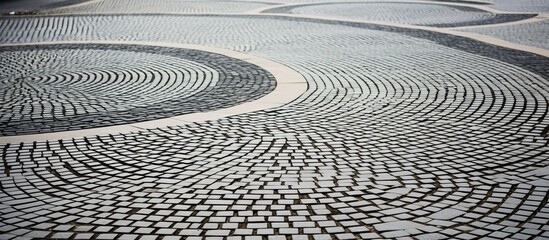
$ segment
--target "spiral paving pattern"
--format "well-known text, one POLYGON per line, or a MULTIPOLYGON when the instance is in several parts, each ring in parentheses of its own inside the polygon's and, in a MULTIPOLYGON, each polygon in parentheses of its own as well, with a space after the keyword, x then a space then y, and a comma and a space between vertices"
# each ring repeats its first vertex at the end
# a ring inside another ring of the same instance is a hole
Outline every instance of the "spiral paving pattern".
MULTIPOLYGON (((549 74, 547 57, 436 32, 352 22, 269 15, 165 15, 128 14, 124 15, 101 15, 0 18, 0 43, 19 43, 49 41, 92 41, 105 39, 199 44, 234 50, 269 59, 291 67, 303 75, 310 87, 297 100, 280 107, 184 125, 124 133, 60 140, 9 143, 2 146, 0 175, 0 238, 123 239, 243 239, 376 239, 380 238, 445 239, 540 239, 549 238, 549 74)), ((48 51, 62 51, 75 69, 63 67, 63 74, 40 72, 33 61, 12 61, 28 68, 8 68, 37 78, 25 78, 28 83, 77 73, 83 66, 112 68, 161 70, 164 62, 184 66, 184 70, 211 69, 212 78, 195 79, 204 84, 222 81, 220 66, 209 63, 218 57, 193 58, 150 51, 142 45, 131 51, 115 49, 99 53, 91 45, 67 50, 67 46, 53 45, 48 51), (114 65, 110 61, 132 57, 137 54, 147 61, 114 65), (84 59, 88 54, 105 56, 110 62, 91 64, 84 59)), ((3 54, 34 53, 11 48, 3 54)), ((255 70, 245 69, 238 73, 255 74, 255 70)), ((54 63, 47 70, 56 73, 54 63)), ((186 83, 187 92, 195 88, 186 83)), ((240 95, 246 98, 255 91, 240 95)), ((161 101, 152 95, 150 101, 161 101)), ((21 101, 11 97, 13 104, 21 101)), ((172 71, 183 69, 164 67, 172 71)))

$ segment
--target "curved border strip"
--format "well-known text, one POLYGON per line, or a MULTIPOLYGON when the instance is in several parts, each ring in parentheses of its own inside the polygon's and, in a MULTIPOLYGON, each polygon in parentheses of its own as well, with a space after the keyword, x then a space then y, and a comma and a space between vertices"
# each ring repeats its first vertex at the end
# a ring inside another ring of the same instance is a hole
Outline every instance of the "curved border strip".
POLYGON ((549 20, 549 14, 547 13, 540 13, 535 16, 536 17, 515 21, 507 22, 491 24, 479 25, 464 26, 456 27, 451 27, 448 29, 459 30, 463 30, 479 28, 485 28, 498 27, 516 25, 532 23, 544 21, 549 20))
POLYGON ((343 22, 350 23, 367 24, 394 27, 405 29, 409 29, 420 30, 439 33, 462 37, 463 37, 493 45, 507 48, 527 52, 532 53, 546 57, 549 57, 549 50, 526 45, 523 45, 506 41, 501 39, 480 34, 470 32, 454 31, 453 28, 442 28, 425 26, 421 26, 379 21, 360 21, 342 18, 322 17, 311 15, 276 14, 260 14, 254 16, 264 16, 285 17, 298 19, 302 18, 303 19, 319 20, 343 22))
MULTIPOLYGON (((203 14, 223 14, 228 15, 233 14, 237 15, 246 14, 264 14, 276 13, 268 11, 280 8, 292 8, 308 6, 337 4, 356 3, 358 4, 363 3, 410 3, 432 5, 441 5, 451 7, 459 7, 470 8, 474 10, 487 12, 495 14, 536 14, 531 12, 511 12, 495 9, 482 5, 478 5, 466 3, 454 2, 441 2, 420 0, 400 1, 372 1, 374 2, 366 1, 355 1, 351 0, 343 2, 326 2, 304 3, 278 3, 254 1, 228 1, 231 2, 245 2, 243 3, 253 2, 267 4, 267 6, 260 7, 246 11, 231 13, 202 13, 203 14)), ((99 12, 84 12, 62 13, 53 13, 43 12, 39 13, 31 16, 53 16, 76 15, 113 15, 136 14, 167 14, 163 12, 106 12, 97 11, 99 12)), ((82 3, 55 8, 47 9, 50 10, 62 10, 103 1, 105 0, 89 0, 82 3)), ((200 13, 168 13, 168 14, 191 15, 200 14, 200 13)))
POLYGON ((272 74, 276 81, 276 87, 273 91, 259 99, 234 106, 213 111, 187 114, 155 120, 141 122, 137 123, 70 131, 0 137, 0 144, 24 142, 78 138, 88 136, 137 132, 142 130, 163 127, 181 125, 202 121, 213 120, 234 115, 240 114, 282 106, 296 99, 304 93, 309 86, 303 76, 294 70, 282 64, 262 58, 224 49, 197 45, 170 43, 135 41, 60 41, 58 42, 22 43, 18 44, 2 44, 0 47, 9 46, 38 45, 75 44, 107 44, 130 45, 143 45, 191 49, 205 51, 224 55, 254 64, 264 69, 272 74))
MULTIPOLYGON (((80 137, 91 135, 97 135, 134 132, 149 128, 156 128, 164 126, 183 125, 194 122, 217 119, 222 117, 280 106, 295 99, 307 89, 307 84, 303 77, 298 73, 281 64, 264 59, 228 50, 204 46, 172 43, 145 42, 135 41, 129 42, 107 41, 61 41, 57 42, 5 44, 0 46, 37 45, 44 44, 74 44, 78 43, 85 44, 93 43, 114 44, 135 44, 194 49, 218 53, 250 62, 264 68, 274 75, 278 86, 269 94, 255 101, 216 111, 190 114, 134 124, 120 125, 116 126, 63 132, 5 137, 0 137, 0 144, 7 143, 80 137), (288 100, 282 104, 278 94, 288 100)), ((449 29, 373 21, 360 21, 338 18, 332 18, 313 16, 297 16, 290 14, 254 14, 250 16, 262 16, 285 17, 297 19, 323 20, 353 23, 369 24, 427 31, 463 37, 493 45, 536 54, 545 57, 549 57, 549 50, 509 42, 496 38, 474 33, 455 31, 449 29)), ((250 14, 233 14, 229 16, 245 16, 250 14)))
POLYGON ((505 14, 509 12, 507 12, 495 9, 486 6, 482 6, 467 3, 453 2, 442 2, 430 1, 414 0, 409 1, 365 1, 367 2, 361 1, 333 2, 328 2, 306 3, 297 3, 287 4, 276 6, 264 7, 249 11, 248 13, 271 13, 270 10, 274 10, 280 8, 292 8, 308 6, 323 5, 334 4, 359 3, 402 3, 407 4, 411 3, 431 5, 441 5, 455 7, 464 7, 483 11, 496 14, 505 14))
POLYGON ((409 24, 416 26, 426 26, 444 28, 454 28, 476 26, 488 26, 508 23, 511 22, 511 23, 528 20, 539 16, 535 13, 514 13, 501 11, 487 7, 456 2, 436 2, 413 0, 411 1, 384 1, 362 2, 353 1, 343 2, 331 2, 309 3, 288 4, 276 7, 276 6, 253 10, 249 13, 264 14, 276 13, 285 14, 292 14, 297 16, 301 16, 305 14, 301 14, 291 13, 291 10, 295 8, 315 6, 328 5, 360 4, 369 4, 373 3, 390 4, 408 4, 431 5, 445 6, 446 7, 460 9, 464 11, 470 11, 481 12, 495 15, 488 19, 467 21, 451 23, 425 24, 409 24))
MULTIPOLYGON (((380 21, 362 21, 354 19, 349 19, 337 17, 323 17, 312 15, 299 15, 280 13, 272 13, 250 14, 244 13, 222 14, 145 14, 141 13, 137 14, 129 14, 57 14, 41 15, 0 17, 1 18, 29 18, 52 17, 65 17, 94 16, 98 15, 105 16, 119 15, 138 16, 156 15, 159 16, 209 16, 232 17, 252 16, 257 17, 281 17, 293 19, 305 19, 314 20, 333 21, 350 23, 367 24, 394 27, 406 29, 411 29, 427 31, 463 37, 489 44, 516 50, 537 54, 542 56, 549 57, 549 49, 542 48, 510 42, 505 40, 477 33, 463 31, 459 28, 443 28, 426 26, 422 26, 380 21)), ((544 13, 534 18, 542 21, 549 17, 549 14, 544 13)), ((490 27, 494 25, 478 25, 478 27, 490 27)), ((88 43, 86 42, 58 42, 61 43, 88 43)), ((18 45, 41 44, 39 43, 26 43, 18 45)), ((186 46, 183 44, 169 43, 175 45, 186 46)), ((7 44, 4 46, 16 45, 18 44, 7 44)), ((155 42, 150 42, 150 45, 154 45, 155 42)), ((116 42, 119 44, 123 44, 125 42, 116 42)), ((100 43, 102 41, 94 41, 100 43)), ((167 46, 172 46, 168 44, 167 46)))

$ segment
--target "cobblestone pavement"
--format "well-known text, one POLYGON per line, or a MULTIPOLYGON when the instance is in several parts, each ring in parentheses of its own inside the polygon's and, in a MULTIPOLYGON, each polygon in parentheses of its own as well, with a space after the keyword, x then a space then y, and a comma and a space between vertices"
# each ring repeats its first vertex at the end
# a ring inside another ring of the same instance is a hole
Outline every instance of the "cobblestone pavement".
POLYGON ((9 135, 63 131, 136 122, 196 112, 208 111, 234 105, 261 97, 274 89, 274 81, 268 72, 245 62, 218 55, 191 50, 184 50, 154 47, 135 46, 91 45, 55 45, 44 47, 12 47, 0 48, 0 55, 7 63, 1 66, 2 78, 0 94, 3 98, 3 107, 0 120, 1 135, 9 135), (22 69, 21 62, 28 62, 22 69))
POLYGON ((346 19, 357 20, 383 21, 419 25, 443 27, 451 27, 477 25, 492 24, 519 20, 536 16, 531 14, 496 14, 472 8, 457 6, 446 6, 438 4, 434 4, 397 2, 379 2, 347 3, 338 3, 306 4, 287 7, 274 8, 265 12, 289 13, 320 16, 341 17, 346 19))
MULTIPOLYGON (((3 145, 0 169, 0 239, 320 239, 503 239, 549 239, 549 60, 545 52, 526 52, 413 26, 403 27, 323 18, 327 10, 334 19, 352 5, 327 4, 305 16, 268 13, 269 9, 291 8, 282 2, 231 2, 230 13, 213 14, 221 10, 217 2, 192 1, 157 5, 151 14, 131 1, 105 0, 56 10, 60 15, 0 17, 0 68, 2 133, 19 135, 48 131, 65 131, 57 126, 79 115, 82 128, 111 125, 106 119, 118 119, 120 124, 229 107, 260 98, 277 87, 271 74, 259 66, 219 54, 180 48, 85 43, 92 41, 139 41, 203 45, 237 51, 278 62, 298 71, 307 81, 308 89, 299 98, 283 106, 211 120, 133 132, 71 138, 27 142, 11 142, 3 145), (114 14, 105 14, 105 6, 122 6, 114 14), (257 13, 248 12, 257 6, 257 13)), ((482 18, 451 15, 439 21, 478 25, 482 18)), ((430 25, 429 20, 402 14, 407 24, 430 25)), ((405 6, 430 11, 430 4, 409 3, 405 6)), ((490 6, 462 1, 447 1, 451 3, 490 6)), ((379 2, 355 5, 388 6, 379 2)), ((507 37, 521 38, 520 32, 507 37)), ((451 9, 442 3, 441 9, 451 9)))
POLYGON ((476 0, 476 1, 490 4, 493 8, 502 10, 506 11, 529 12, 549 12, 549 4, 544 0, 524 0, 520 1, 508 0, 476 0))
POLYGON ((547 30, 545 30, 549 28, 549 20, 536 22, 505 26, 489 27, 466 29, 462 31, 472 32, 490 36, 505 40, 511 42, 532 46, 540 48, 549 49, 549 41, 547 37, 547 30))
POLYGON ((498 38, 511 42, 540 48, 549 49, 549 42, 547 39, 547 28, 549 24, 548 18, 549 6, 549 2, 542 0, 527 0, 523 1, 501 0, 484 0, 484 2, 491 4, 490 7, 494 9, 527 13, 529 12, 541 15, 540 21, 523 23, 524 24, 510 25, 478 27, 468 29, 466 28, 461 31, 471 32, 498 38))
POLYGON ((136 0, 131 2, 131 4, 126 0, 111 0, 109 1, 97 1, 89 4, 57 9, 46 10, 47 12, 56 13, 120 13, 124 12, 139 13, 237 13, 247 11, 266 6, 273 5, 269 3, 259 2, 216 1, 184 1, 162 0, 136 0))

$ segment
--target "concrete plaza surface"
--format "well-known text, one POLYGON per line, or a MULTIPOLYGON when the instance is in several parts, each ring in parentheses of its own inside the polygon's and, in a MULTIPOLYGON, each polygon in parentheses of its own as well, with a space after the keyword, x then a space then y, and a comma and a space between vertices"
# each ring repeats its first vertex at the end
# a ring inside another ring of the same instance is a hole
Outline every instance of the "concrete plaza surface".
POLYGON ((387 0, 365 1, 325 0, 245 0, 235 1, 119 0, 53 1, 40 7, 0 3, 0 131, 0 239, 424 239, 549 239, 549 2, 545 0, 387 0))

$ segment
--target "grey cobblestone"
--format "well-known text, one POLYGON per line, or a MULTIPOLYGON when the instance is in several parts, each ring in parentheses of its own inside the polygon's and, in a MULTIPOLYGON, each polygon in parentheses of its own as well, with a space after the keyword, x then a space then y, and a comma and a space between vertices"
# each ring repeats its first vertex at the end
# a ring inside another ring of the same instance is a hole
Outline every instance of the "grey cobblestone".
POLYGON ((544 21, 506 26, 499 26, 479 28, 467 29, 463 29, 462 31, 477 33, 490 36, 508 41, 514 43, 536 47, 544 49, 549 49, 549 41, 546 37, 546 30, 549 26, 549 20, 544 21))
POLYGON ((536 16, 535 14, 497 14, 473 8, 459 6, 443 5, 424 3, 388 2, 365 2, 361 3, 353 2, 351 3, 316 3, 288 6, 270 9, 264 12, 271 13, 289 13, 299 15, 309 15, 329 17, 340 17, 352 20, 392 22, 416 25, 420 25, 442 27, 451 27, 493 24, 522 20, 536 16))
POLYGON ((258 98, 270 92, 274 87, 274 81, 268 72, 250 64, 223 56, 199 51, 140 46, 84 45, 56 45, 41 47, 8 47, 0 48, 0 54, 2 58, 2 69, 1 95, 4 100, 0 121, 1 135, 9 135, 71 130, 135 122, 189 113, 218 109, 258 98), (27 66, 18 66, 22 59, 32 59, 45 52, 51 55, 47 62, 39 63, 42 69, 39 76, 32 72, 36 66, 32 62, 27 66), (135 96, 128 89, 140 89, 135 96), (84 82, 77 84, 71 83, 79 79, 84 82), (72 84, 71 90, 66 88, 67 84, 72 84), (147 59, 144 63, 138 59, 147 59), (231 66, 228 70, 224 65, 231 66), (43 104, 33 104, 39 101, 43 104), (95 83, 90 85, 87 81, 95 83), (45 101, 50 101, 46 106, 45 101))
POLYGON ((125 12, 134 13, 210 13, 235 13, 249 11, 258 8, 271 5, 273 3, 257 2, 218 1, 214 4, 206 2, 196 1, 186 1, 182 2, 166 0, 155 0, 153 1, 141 0, 130 2, 123 0, 110 0, 108 1, 102 1, 84 5, 58 9, 45 10, 40 11, 42 12, 59 14, 60 13, 127 13, 125 12))
MULTIPOLYGON (((547 58, 452 36, 423 31, 344 22, 255 15, 118 15, 0 17, 0 43, 46 41, 116 39, 201 44, 245 52, 282 63, 296 70, 306 78, 309 88, 300 98, 281 107, 181 126, 144 130, 139 132, 55 141, 12 143, 1 146, 0 183, 0 227, 3 240, 18 237, 92 239, 168 239, 172 238, 203 239, 221 239, 227 236, 243 239, 364 239, 397 238, 410 239, 545 238, 548 231, 548 174, 543 173, 548 164, 547 111, 548 81, 547 58)), ((141 48, 124 56, 159 54, 157 61, 169 58, 170 54, 151 52, 141 48)), ((36 47, 34 51, 68 53, 71 45, 63 45, 59 50, 36 47)), ((232 69, 233 65, 221 61, 216 68, 232 69)), ((71 49, 79 55, 91 50, 87 47, 71 49)), ((249 69, 238 73, 245 76, 254 71, 249 69)), ((212 62, 199 63, 214 69, 212 62)), ((249 94, 243 94, 242 102, 249 100, 249 94)))

